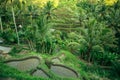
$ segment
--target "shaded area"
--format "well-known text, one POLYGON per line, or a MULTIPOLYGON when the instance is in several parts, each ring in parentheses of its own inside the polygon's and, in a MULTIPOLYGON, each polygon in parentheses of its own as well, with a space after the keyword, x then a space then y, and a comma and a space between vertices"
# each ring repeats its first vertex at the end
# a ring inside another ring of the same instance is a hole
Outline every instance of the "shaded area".
POLYGON ((14 80, 16 79, 8 78, 0 78, 0 80, 14 80))

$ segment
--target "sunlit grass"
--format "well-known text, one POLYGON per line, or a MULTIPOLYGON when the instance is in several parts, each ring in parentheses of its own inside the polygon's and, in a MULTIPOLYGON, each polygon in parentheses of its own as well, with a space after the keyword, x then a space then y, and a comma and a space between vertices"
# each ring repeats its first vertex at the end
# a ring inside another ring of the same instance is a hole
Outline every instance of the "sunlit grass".
POLYGON ((104 0, 105 5, 110 6, 114 5, 118 0, 104 0))

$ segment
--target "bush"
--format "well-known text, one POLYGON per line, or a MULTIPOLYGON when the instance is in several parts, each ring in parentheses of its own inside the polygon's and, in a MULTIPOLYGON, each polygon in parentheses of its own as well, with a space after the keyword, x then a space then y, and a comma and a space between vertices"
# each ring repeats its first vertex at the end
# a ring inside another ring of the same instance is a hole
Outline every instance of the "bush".
POLYGON ((117 60, 118 59, 118 55, 114 53, 106 52, 102 53, 94 53, 90 56, 92 57, 93 61, 100 65, 107 66, 111 66, 113 62, 117 60))
POLYGON ((21 46, 14 46, 10 52, 9 54, 11 55, 15 55, 23 50, 23 47, 21 46))
POLYGON ((54 39, 51 39, 53 38, 46 36, 48 37, 43 38, 45 39, 39 40, 38 40, 36 44, 36 48, 37 52, 43 53, 47 53, 52 54, 55 48, 55 43, 54 39))
POLYGON ((15 33, 11 28, 7 28, 6 31, 5 29, 1 36, 5 41, 5 43, 16 43, 17 42, 17 38, 15 33))
POLYGON ((114 71, 116 75, 120 77, 120 61, 113 61, 112 64, 113 64, 112 69, 113 67, 113 73, 114 71))

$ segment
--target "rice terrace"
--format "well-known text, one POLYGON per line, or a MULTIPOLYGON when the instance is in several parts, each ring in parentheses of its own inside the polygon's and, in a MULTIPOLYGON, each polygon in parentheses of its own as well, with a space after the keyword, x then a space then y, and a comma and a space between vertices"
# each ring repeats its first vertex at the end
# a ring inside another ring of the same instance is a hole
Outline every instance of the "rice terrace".
POLYGON ((0 80, 120 80, 120 0, 0 0, 0 80))

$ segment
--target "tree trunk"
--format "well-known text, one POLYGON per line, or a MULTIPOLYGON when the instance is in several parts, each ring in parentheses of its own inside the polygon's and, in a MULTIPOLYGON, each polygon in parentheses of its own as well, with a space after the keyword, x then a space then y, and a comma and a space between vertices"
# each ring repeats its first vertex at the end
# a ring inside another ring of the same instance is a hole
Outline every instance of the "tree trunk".
POLYGON ((20 44, 18 32, 16 23, 15 18, 14 10, 12 6, 12 12, 14 24, 16 32, 17 37, 17 41, 18 45, 20 44))
POLYGON ((91 54, 89 53, 91 53, 92 45, 89 45, 87 53, 88 58, 88 62, 90 62, 91 58, 91 54))
POLYGON ((1 17, 0 15, 0 20, 1 30, 3 33, 3 29, 1 17))

